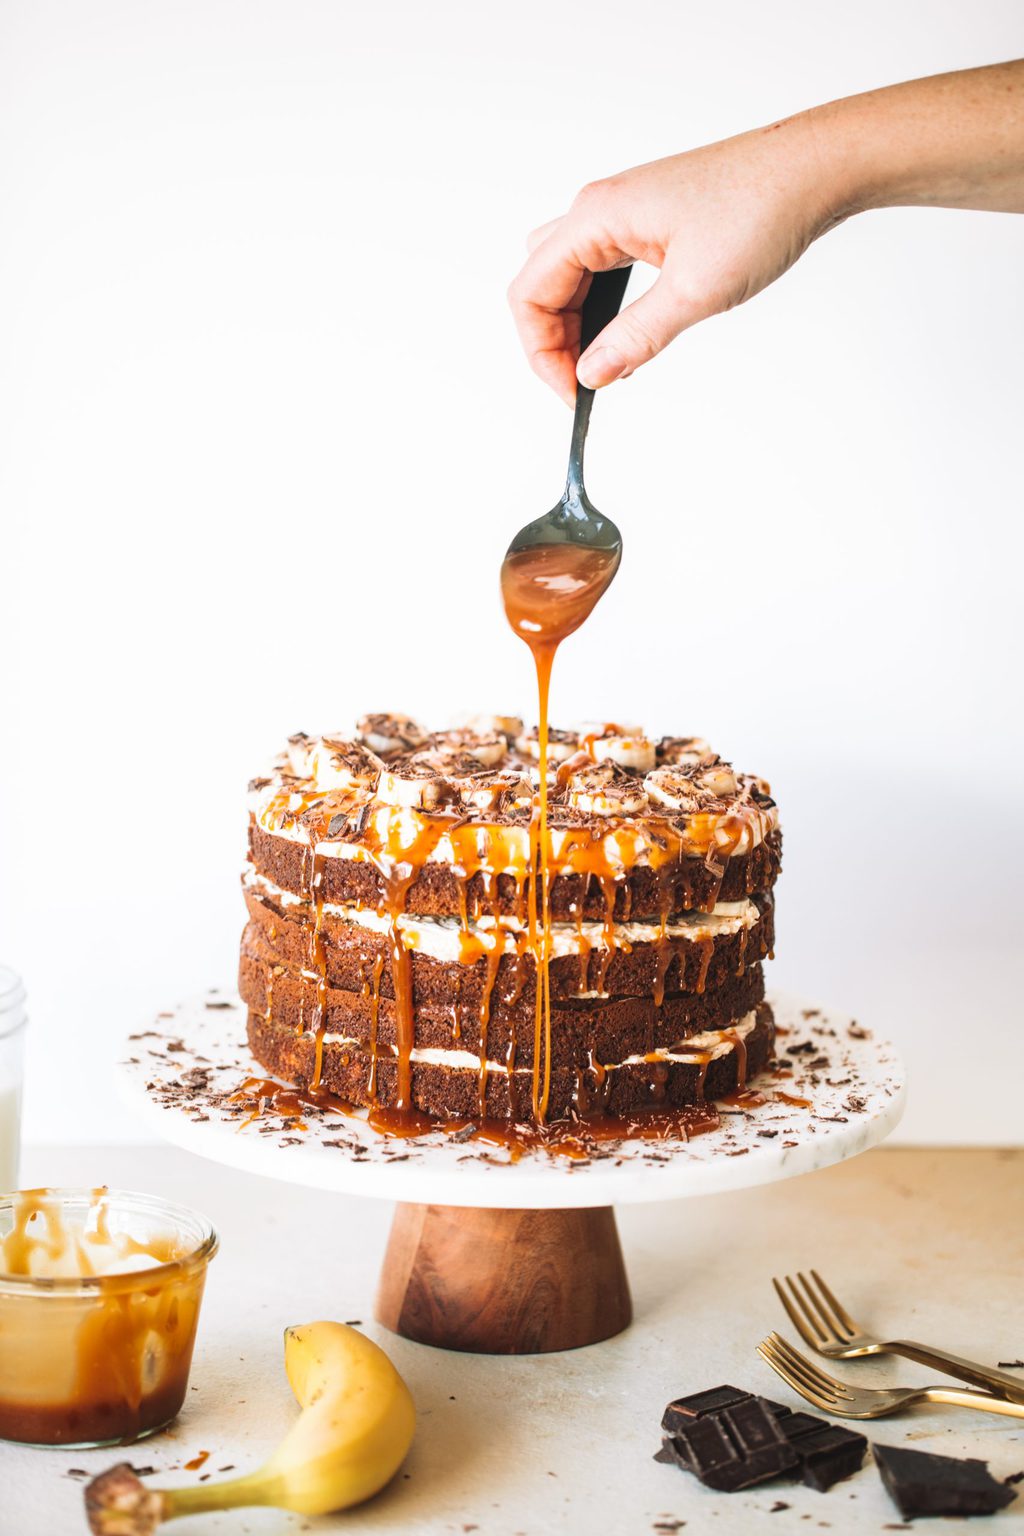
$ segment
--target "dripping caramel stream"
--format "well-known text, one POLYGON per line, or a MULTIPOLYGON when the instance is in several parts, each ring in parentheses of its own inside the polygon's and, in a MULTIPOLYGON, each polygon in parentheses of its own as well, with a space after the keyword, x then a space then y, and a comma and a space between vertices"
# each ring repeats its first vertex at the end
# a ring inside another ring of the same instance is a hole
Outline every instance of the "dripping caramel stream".
POLYGON ((532 1090, 533 1117, 539 1125, 546 1120, 550 1092, 551 1056, 550 958, 552 943, 549 882, 548 777, 548 710, 551 674, 558 645, 584 623, 611 582, 619 564, 620 548, 601 549, 572 543, 543 544, 507 554, 501 568, 501 590, 507 618, 515 633, 529 646, 535 663, 538 693, 538 793, 531 818, 528 932, 537 972, 532 1090))

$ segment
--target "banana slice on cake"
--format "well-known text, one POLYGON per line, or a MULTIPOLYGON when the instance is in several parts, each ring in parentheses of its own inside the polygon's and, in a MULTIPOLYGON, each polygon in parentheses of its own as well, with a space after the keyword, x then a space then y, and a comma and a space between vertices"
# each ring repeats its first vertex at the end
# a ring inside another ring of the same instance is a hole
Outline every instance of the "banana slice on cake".
POLYGON ((692 813, 700 809, 700 798, 696 793, 691 771, 682 767, 666 765, 655 769, 646 775, 643 782, 647 794, 652 801, 670 810, 692 813))
POLYGON ((720 761, 700 769, 694 775, 694 781, 700 789, 715 796, 720 799, 727 800, 736 796, 739 791, 739 784, 733 769, 729 764, 720 761))
POLYGON ((500 805, 507 809, 533 805, 533 787, 528 777, 515 770, 485 770, 459 777, 449 776, 449 782, 463 804, 484 811, 492 811, 500 805))
POLYGON ((360 741, 373 752, 382 757, 418 750, 427 740, 427 732, 412 718, 399 714, 378 713, 363 715, 356 723, 356 733, 360 741))
POLYGON ((489 736, 495 734, 503 735, 509 745, 523 732, 523 720, 519 717, 477 714, 470 717, 466 723, 466 728, 480 735, 489 736))
POLYGON ((610 761, 622 768, 634 773, 644 774, 653 769, 656 763, 656 750, 654 742, 645 736, 640 728, 601 725, 594 727, 585 727, 580 731, 579 744, 596 762, 610 761))
POLYGON ((508 748, 505 736, 497 731, 478 731, 466 728, 431 734, 425 749, 440 756, 453 754, 472 757, 483 768, 495 768, 507 754, 508 748))
POLYGON ((391 806, 428 811, 436 809, 449 797, 450 790, 447 777, 429 755, 424 759, 417 755, 392 764, 385 764, 380 774, 376 792, 378 800, 391 806))
MULTIPOLYGON (((548 734, 548 760, 550 764, 559 764, 565 761, 578 750, 578 738, 577 733, 550 728, 548 734)), ((539 740, 537 726, 528 731, 520 732, 515 741, 515 747, 521 756, 535 763, 539 763, 539 740)))
POLYGON ((602 816, 630 816, 639 814, 647 808, 648 801, 643 785, 636 777, 613 762, 606 761, 582 767, 571 774, 567 782, 567 803, 584 814, 602 816))
POLYGON ((303 732, 298 732, 288 738, 286 753, 287 764, 291 773, 300 778, 305 778, 309 776, 310 756, 316 740, 303 732))
POLYGON ((384 766, 382 760, 360 742, 330 737, 324 737, 314 741, 308 755, 309 764, 308 775, 315 783, 318 789, 362 791, 368 795, 373 792, 384 766))
POLYGON ((717 756, 705 739, 697 737, 662 737, 656 745, 656 756, 658 765, 675 766, 696 766, 701 763, 714 761, 717 756))

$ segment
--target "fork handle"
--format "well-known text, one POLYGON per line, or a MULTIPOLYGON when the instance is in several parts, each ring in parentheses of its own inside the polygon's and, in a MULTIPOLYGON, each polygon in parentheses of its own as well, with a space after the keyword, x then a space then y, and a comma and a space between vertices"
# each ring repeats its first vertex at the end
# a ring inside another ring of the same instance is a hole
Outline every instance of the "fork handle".
POLYGON ((1024 1420, 1024 1404, 1013 1402, 986 1392, 964 1389, 940 1387, 928 1387, 921 1389, 921 1400, 933 1403, 952 1405, 985 1411, 1024 1420))
POLYGON ((887 1341, 886 1350, 927 1366, 933 1367, 1018 1404, 1024 1404, 1024 1381, 1009 1376, 1000 1371, 910 1340, 887 1341))

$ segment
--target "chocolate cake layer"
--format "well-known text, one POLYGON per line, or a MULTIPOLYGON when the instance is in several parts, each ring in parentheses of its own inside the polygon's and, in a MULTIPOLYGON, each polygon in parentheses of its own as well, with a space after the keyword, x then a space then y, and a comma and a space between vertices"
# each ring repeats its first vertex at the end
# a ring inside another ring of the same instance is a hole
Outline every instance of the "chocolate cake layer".
MULTIPOLYGON (((624 1115, 659 1108, 677 1108, 725 1097, 765 1069, 773 1055, 775 1030, 769 1004, 762 1003, 743 1047, 702 1065, 682 1062, 640 1062, 618 1067, 604 1074, 561 1067, 552 1069, 549 1118, 555 1120, 598 1105, 612 1115, 624 1115)), ((377 1058, 374 1094, 370 1093, 371 1057, 351 1047, 327 1042, 323 1046, 320 1086, 349 1103, 388 1106, 395 1102, 398 1068, 393 1056, 377 1058)), ((480 1067, 463 1069, 414 1060, 411 1064, 412 1103, 419 1112, 474 1121, 481 1111, 480 1067)), ((256 1060, 274 1077, 308 1089, 315 1071, 315 1041, 311 1035, 297 1036, 292 1029, 249 1011, 248 1040, 256 1060)), ((532 1072, 493 1070, 486 1073, 486 1114, 498 1120, 530 1120, 532 1072)))
MULTIPOLYGON (((567 998, 551 1009, 552 1063, 561 1067, 587 1066, 592 1056, 603 1064, 668 1046, 706 1030, 720 1028, 750 1012, 764 997, 763 968, 757 963, 705 994, 667 994, 659 1006, 645 997, 567 998)), ((504 1062, 514 1046, 517 1062, 532 1065, 534 1040, 534 1008, 519 999, 511 1003, 495 995, 482 1021, 480 1007, 417 1002, 415 1013, 415 1045, 420 1048, 461 1049, 479 1054, 485 1039, 488 1054, 504 1062)), ((312 1028, 317 1018, 318 982, 289 967, 278 966, 245 948, 239 965, 239 991, 248 1008, 297 1033, 312 1028)), ((339 1034, 367 1046, 375 1037, 380 1048, 393 1049, 398 1043, 398 1022, 392 997, 328 987, 323 1024, 328 1034, 339 1034)))
MULTIPOLYGON (((550 886, 550 911, 554 920, 605 920, 611 896, 615 920, 660 919, 661 915, 709 908, 718 901, 734 902, 772 889, 781 869, 781 835, 777 830, 748 852, 735 854, 717 869, 698 857, 686 856, 657 871, 642 864, 620 874, 612 887, 593 876, 567 871, 555 874, 550 886)), ((404 911, 434 916, 476 917, 483 914, 521 915, 524 910, 523 885, 510 874, 477 872, 464 879, 448 864, 424 863, 410 884, 404 898, 404 911)), ((309 896, 313 857, 309 845, 266 831, 253 821, 249 830, 250 857, 257 872, 289 892, 309 896)), ((378 868, 368 859, 328 857, 321 860, 320 896, 327 902, 360 904, 376 908, 386 902, 385 882, 378 868)))
MULTIPOLYGON (((552 1001, 576 997, 585 992, 656 998, 662 992, 712 992, 772 951, 774 939, 774 908, 770 897, 758 897, 760 915, 752 928, 708 939, 669 938, 659 941, 632 943, 629 948, 597 948, 552 958, 549 968, 552 1001)), ((536 960, 528 951, 501 954, 495 966, 488 956, 469 962, 439 960, 413 949, 410 953, 413 1003, 478 1008, 488 993, 493 1002, 517 1000, 532 1011, 536 989, 536 960)), ((381 996, 394 997, 391 937, 341 920, 333 923, 325 916, 321 935, 327 984, 350 993, 373 987, 374 971, 380 969, 378 988, 381 996)), ((280 909, 254 890, 245 891, 251 920, 243 936, 243 951, 271 963, 311 969, 311 925, 289 915, 298 909, 280 909)))

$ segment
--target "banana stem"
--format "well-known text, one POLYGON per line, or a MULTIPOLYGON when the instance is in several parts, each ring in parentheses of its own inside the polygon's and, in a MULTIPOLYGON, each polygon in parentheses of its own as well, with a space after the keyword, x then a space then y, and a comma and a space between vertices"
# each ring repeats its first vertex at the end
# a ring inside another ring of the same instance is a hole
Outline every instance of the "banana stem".
POLYGON ((228 1481, 167 1490, 154 1489, 143 1484, 128 1464, 121 1463, 95 1478, 85 1491, 87 1516, 93 1536, 152 1536, 163 1522, 187 1515, 249 1506, 281 1504, 286 1507, 285 1492, 281 1479, 262 1470, 228 1481))
POLYGON ((250 1474, 218 1483, 211 1483, 159 1491, 162 1503, 162 1520, 167 1521, 187 1515, 251 1506, 275 1504, 275 1495, 283 1492, 278 1479, 268 1478, 260 1470, 250 1474))

